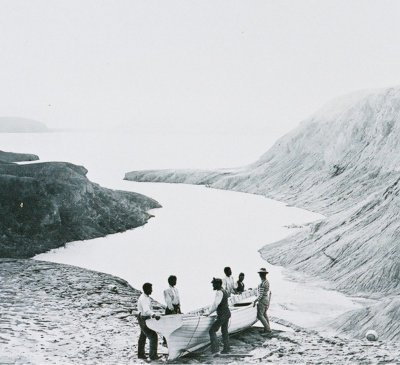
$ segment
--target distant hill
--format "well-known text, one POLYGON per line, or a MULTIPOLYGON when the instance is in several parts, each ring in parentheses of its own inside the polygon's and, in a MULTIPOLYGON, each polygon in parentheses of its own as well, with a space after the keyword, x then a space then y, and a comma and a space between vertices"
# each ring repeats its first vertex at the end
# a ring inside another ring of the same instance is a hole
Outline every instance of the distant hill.
POLYGON ((16 117, 0 117, 0 133, 18 133, 41 132, 48 132, 49 130, 45 124, 41 122, 29 119, 16 117))
POLYGON ((400 312, 388 310, 391 299, 400 295, 400 96, 400 88, 391 88, 376 91, 356 93, 335 100, 303 122, 294 130, 281 138, 255 163, 241 168, 215 171, 136 171, 126 174, 125 179, 139 181, 155 181, 206 184, 212 187, 259 194, 327 215, 327 219, 313 224, 296 235, 262 248, 261 253, 267 261, 330 280, 339 290, 350 294, 363 295, 375 298, 386 298, 386 302, 379 304, 357 316, 353 314, 351 319, 363 317, 363 323, 348 319, 340 324, 341 329, 352 328, 353 332, 362 337, 366 322, 373 319, 374 313, 387 313, 378 320, 387 330, 382 337, 400 339, 400 332, 389 324, 400 321, 400 312))
POLYGON ((83 167, 64 162, 33 163, 19 165, 9 161, 21 161, 25 157, 29 158, 35 155, 8 154, 3 152, 0 157, 0 257, 11 258, 28 258, 51 249, 63 246, 67 242, 104 236, 108 234, 125 231, 145 224, 151 216, 147 211, 161 206, 156 201, 143 195, 131 192, 113 190, 104 188, 88 180, 86 176, 87 170, 83 167), (7 157, 8 161, 4 162, 7 157))

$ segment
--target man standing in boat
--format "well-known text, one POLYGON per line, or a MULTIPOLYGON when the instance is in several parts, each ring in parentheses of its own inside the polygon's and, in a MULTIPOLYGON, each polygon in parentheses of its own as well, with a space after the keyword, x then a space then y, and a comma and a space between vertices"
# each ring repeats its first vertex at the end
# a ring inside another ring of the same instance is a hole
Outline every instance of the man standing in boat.
POLYGON ((238 281, 236 283, 236 293, 239 294, 243 293, 245 288, 244 279, 245 276, 244 273, 240 273, 238 279, 238 281))
POLYGON ((267 315, 267 311, 269 307, 270 297, 270 292, 269 290, 270 286, 266 276, 268 272, 265 268, 261 268, 258 272, 261 280, 261 282, 258 286, 258 296, 254 303, 254 307, 257 303, 257 318, 263 325, 264 329, 263 334, 270 334, 271 330, 268 317, 267 315))
POLYGON ((216 333, 221 327, 223 345, 223 349, 220 353, 229 353, 230 349, 229 342, 228 326, 231 313, 228 304, 228 294, 226 290, 222 288, 222 280, 218 278, 213 278, 212 282, 213 288, 216 292, 214 303, 211 305, 208 316, 216 311, 217 313, 217 317, 210 329, 209 332, 211 344, 211 350, 213 354, 218 353, 219 349, 219 344, 216 333))
POLYGON ((235 286, 234 277, 233 279, 231 268, 229 267, 225 267, 224 270, 225 276, 222 281, 222 287, 228 294, 228 296, 231 296, 231 294, 235 294, 236 293, 235 286))
POLYGON ((149 355, 151 360, 156 360, 160 358, 157 354, 158 340, 158 336, 156 332, 147 327, 146 320, 152 318, 159 320, 160 316, 155 314, 152 309, 150 296, 152 292, 152 283, 145 283, 143 286, 143 292, 140 296, 137 303, 138 317, 138 321, 141 331, 138 342, 138 359, 147 359, 145 352, 145 346, 146 340, 148 337, 150 342, 150 346, 149 355))
POLYGON ((165 315, 174 314, 180 314, 181 312, 180 305, 180 301, 178 289, 175 287, 177 282, 177 277, 174 275, 172 275, 168 277, 169 289, 168 287, 165 291, 164 289, 164 297, 166 304, 166 308, 165 315))

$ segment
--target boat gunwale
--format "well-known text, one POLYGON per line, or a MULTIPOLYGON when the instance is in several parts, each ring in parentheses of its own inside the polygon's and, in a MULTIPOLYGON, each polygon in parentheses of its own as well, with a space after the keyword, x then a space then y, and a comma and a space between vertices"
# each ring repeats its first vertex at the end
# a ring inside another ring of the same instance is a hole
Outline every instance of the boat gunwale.
MULTIPOLYGON (((198 322, 195 329, 194 329, 187 346, 189 346, 191 341, 195 336, 198 327, 201 321, 206 327, 213 322, 207 323, 203 320, 209 319, 209 320, 213 319, 217 316, 216 312, 210 315, 205 315, 209 307, 204 307, 197 310, 182 314, 175 314, 161 317, 164 318, 169 317, 170 321, 175 317, 179 322, 179 326, 172 330, 167 335, 167 331, 163 332, 158 325, 157 332, 164 336, 171 345, 171 341, 168 341, 180 330, 189 325, 189 322, 198 318, 198 322)), ((248 311, 254 307, 254 300, 248 300, 251 298, 255 298, 257 293, 257 289, 249 289, 242 294, 229 298, 229 307, 232 313, 236 316, 241 312, 248 311), (243 304, 239 305, 235 306, 235 304, 243 304), (247 302, 243 302, 246 300, 247 298, 247 302)), ((172 346, 169 347, 169 353, 168 360, 174 360, 180 357, 197 350, 209 344, 209 339, 198 343, 193 346, 180 349, 176 347, 172 353, 172 346)), ((229 332, 232 334, 237 333, 250 327, 258 320, 254 317, 248 324, 235 329, 229 332)), ((199 339, 204 338, 204 333, 202 336, 198 336, 199 339)), ((156 323, 152 319, 152 323, 156 323)), ((231 328, 231 320, 229 326, 231 328)))

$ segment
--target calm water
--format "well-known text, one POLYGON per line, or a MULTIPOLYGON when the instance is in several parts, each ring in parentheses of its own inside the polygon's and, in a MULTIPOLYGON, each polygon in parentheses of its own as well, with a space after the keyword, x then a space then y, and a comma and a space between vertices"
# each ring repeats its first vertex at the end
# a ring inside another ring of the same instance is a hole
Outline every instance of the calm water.
POLYGON ((139 289, 145 280, 153 283, 153 296, 163 302, 162 292, 167 286, 167 277, 171 274, 177 274, 183 309, 185 311, 211 303, 213 294, 210 282, 213 277, 222 277, 224 266, 231 266, 235 277, 242 271, 246 274, 246 287, 254 287, 258 282, 257 269, 267 266, 273 294, 272 314, 309 327, 325 325, 326 320, 347 310, 357 308, 359 304, 337 292, 323 289, 324 283, 270 265, 260 258, 257 250, 265 244, 282 238, 293 232, 283 226, 294 223, 301 224, 322 217, 307 211, 286 206, 282 203, 254 195, 216 190, 198 186, 140 183, 122 181, 125 172, 137 169, 160 168, 209 168, 237 166, 252 162, 273 143, 262 136, 199 136, 189 135, 161 136, 94 133, 54 133, 50 134, 12 134, 0 136, 0 148, 7 151, 36 153, 44 160, 63 160, 83 165, 89 170, 88 177, 104 186, 139 192, 158 200, 164 208, 151 211, 155 216, 146 226, 137 229, 93 240, 69 243, 66 247, 37 256, 36 259, 71 264, 120 276, 139 289))

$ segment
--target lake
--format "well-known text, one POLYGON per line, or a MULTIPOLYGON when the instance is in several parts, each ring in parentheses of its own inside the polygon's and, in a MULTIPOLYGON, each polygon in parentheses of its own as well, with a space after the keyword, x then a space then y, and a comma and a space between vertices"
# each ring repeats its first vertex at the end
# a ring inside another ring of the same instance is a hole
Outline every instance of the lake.
POLYGON ((211 283, 212 277, 222 277, 224 266, 230 266, 236 278, 240 272, 246 273, 245 283, 247 287, 255 287, 259 280, 257 272, 260 267, 268 267, 272 294, 271 314, 291 321, 302 326, 325 329, 327 321, 348 310, 361 307, 359 301, 332 290, 327 283, 269 264, 260 258, 258 251, 263 245, 283 238, 295 231, 285 226, 294 224, 301 225, 323 217, 308 211, 287 206, 283 203, 255 195, 211 189, 201 186, 129 182, 122 180, 125 172, 133 170, 164 168, 213 168, 238 166, 253 162, 274 143, 264 136, 208 135, 156 135, 125 133, 84 133, 8 134, 0 135, 0 147, 6 151, 35 153, 44 161, 68 161, 85 166, 89 170, 88 176, 91 180, 109 188, 133 191, 145 194, 159 201, 163 207, 150 212, 155 216, 145 226, 122 233, 96 239, 69 243, 65 247, 36 256, 35 259, 45 260, 79 266, 120 276, 139 289, 145 281, 153 282, 153 297, 163 303, 162 291, 168 286, 167 279, 170 274, 177 275, 183 310, 187 311, 211 303, 214 296, 211 283))

